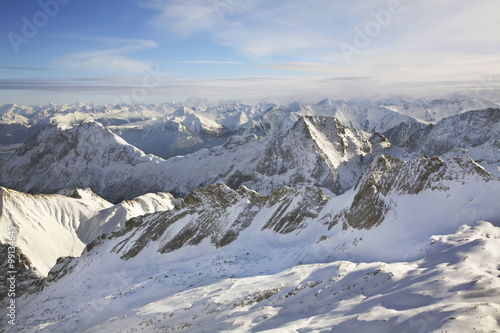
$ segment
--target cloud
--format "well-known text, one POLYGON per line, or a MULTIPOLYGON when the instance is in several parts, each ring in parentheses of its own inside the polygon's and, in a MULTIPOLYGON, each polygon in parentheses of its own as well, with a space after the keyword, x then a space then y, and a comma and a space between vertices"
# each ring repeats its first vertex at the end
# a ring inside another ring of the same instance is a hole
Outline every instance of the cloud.
POLYGON ((155 0, 141 4, 155 10, 160 13, 155 16, 151 23, 158 28, 167 30, 172 33, 185 37, 197 32, 214 29, 217 25, 219 20, 216 14, 212 1, 192 0, 176 0, 165 2, 155 0))
POLYGON ((142 2, 157 12, 150 22, 153 26, 167 33, 182 37, 188 37, 197 33, 207 33, 217 43, 230 47, 236 51, 250 57, 294 56, 306 58, 313 56, 326 59, 342 54, 339 44, 343 42, 353 44, 357 27, 363 31, 370 22, 377 22, 376 15, 387 11, 393 7, 398 9, 390 15, 388 24, 383 25, 368 47, 385 52, 416 50, 423 52, 443 51, 468 52, 472 50, 481 53, 498 49, 500 40, 498 33, 500 24, 496 16, 500 6, 497 0, 480 0, 473 2, 466 0, 443 0, 438 2, 429 0, 370 0, 348 1, 311 0, 307 1, 289 0, 266 1, 262 0, 174 0, 166 2, 157 0, 142 2))
MULTIPOLYGON (((424 73, 415 79, 406 76, 405 71, 396 77, 393 72, 381 77, 377 72, 370 75, 363 71, 351 72, 346 71, 339 75, 330 74, 283 76, 251 76, 223 79, 191 78, 176 78, 170 77, 162 79, 161 84, 144 86, 144 78, 140 76, 85 78, 51 80, 35 79, 11 80, 0 80, 0 91, 25 91, 36 92, 54 96, 61 94, 70 94, 85 99, 91 96, 92 100, 104 100, 98 96, 114 96, 105 103, 111 103, 121 96, 130 96, 140 90, 141 102, 163 102, 174 99, 182 99, 192 96, 206 97, 213 99, 247 99, 257 100, 267 96, 300 96, 348 98, 377 94, 398 94, 402 93, 418 97, 428 95, 446 94, 457 91, 472 94, 484 91, 488 92, 487 98, 500 98, 500 75, 482 77, 473 73, 445 75, 439 78, 429 77, 424 73)), ((290 63, 285 65, 295 68, 305 66, 309 67, 316 66, 319 73, 323 64, 290 63)), ((326 68, 322 70, 334 72, 334 68, 326 68)))
POLYGON ((53 69, 48 68, 30 67, 9 66, 8 66, 0 66, 0 69, 14 70, 31 71, 52 71, 53 69))
POLYGON ((81 35, 71 34, 51 33, 47 33, 46 35, 58 38, 65 39, 72 39, 88 41, 110 44, 129 45, 129 46, 138 48, 145 47, 156 47, 160 45, 156 42, 151 40, 142 39, 138 39, 122 38, 110 36, 99 36, 81 35))
POLYGON ((360 78, 373 78, 364 84, 330 85, 331 89, 346 94, 348 88, 362 93, 372 91, 381 92, 383 88, 389 91, 415 90, 432 92, 434 88, 441 91, 473 89, 482 76, 500 76, 500 22, 496 17, 500 7, 498 0, 442 0, 438 2, 429 0, 366 0, 350 1, 310 0, 306 2, 295 0, 217 0, 213 1, 196 0, 176 1, 150 1, 158 14, 151 22, 157 29, 186 38, 196 34, 203 36, 207 34, 214 42, 228 47, 248 57, 250 62, 262 64, 259 69, 282 70, 284 75, 302 75, 305 81, 312 77, 312 84, 324 92, 327 86, 314 80, 314 76, 360 78), (346 53, 345 44, 351 47, 346 53))
POLYGON ((331 7, 326 0, 313 0, 297 7, 297 1, 269 1, 217 0, 213 1, 199 0, 175 0, 166 2, 158 1, 151 1, 142 4, 157 11, 157 15, 150 21, 153 26, 167 33, 181 37, 188 37, 196 33, 208 32, 215 42, 235 49, 239 52, 252 57, 263 57, 282 52, 289 52, 296 49, 303 49, 324 45, 326 36, 323 31, 316 29, 312 24, 310 29, 307 24, 301 24, 318 18, 314 15, 319 12, 318 3, 331 7), (314 6, 315 11, 306 9, 314 6), (309 16, 304 22, 305 14, 309 16))
POLYGON ((233 61, 221 61, 203 60, 194 60, 190 61, 173 61, 170 63, 185 64, 206 64, 225 65, 241 65, 245 64, 243 62, 233 61))
POLYGON ((133 59, 125 55, 133 51, 138 51, 150 48, 155 48, 159 46, 157 42, 149 40, 139 39, 124 39, 109 37, 96 37, 65 35, 60 35, 64 37, 76 39, 82 39, 101 42, 109 44, 109 43, 122 44, 117 47, 85 52, 73 53, 58 58, 53 62, 56 66, 61 67, 66 70, 75 71, 97 71, 107 73, 107 72, 128 73, 145 73, 152 68, 152 63, 147 61, 133 59))

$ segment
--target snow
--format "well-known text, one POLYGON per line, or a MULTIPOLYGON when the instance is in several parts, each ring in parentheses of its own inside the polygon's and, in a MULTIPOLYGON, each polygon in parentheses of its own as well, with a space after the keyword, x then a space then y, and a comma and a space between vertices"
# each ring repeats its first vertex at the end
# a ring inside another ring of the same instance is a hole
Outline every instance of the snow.
POLYGON ((0 187, 1 195, 2 214, 0 218, 1 231, 0 242, 8 244, 8 227, 16 226, 16 244, 30 259, 33 265, 42 275, 46 275, 60 256, 79 256, 85 245, 77 236, 76 231, 80 224, 92 216, 97 210, 105 208, 111 204, 93 200, 88 198, 82 199, 76 199, 53 195, 33 196, 0 187))
POLYGON ((149 213, 171 209, 175 200, 170 194, 148 194, 137 198, 131 201, 126 201, 114 206, 96 195, 89 190, 75 190, 80 198, 74 198, 58 195, 30 195, 0 187, 1 197, 1 208, 0 225, 2 226, 0 234, 0 242, 5 244, 9 242, 8 227, 16 226, 16 246, 21 249, 41 275, 45 276, 54 265, 59 257, 73 256, 78 257, 87 244, 102 234, 124 225, 128 219, 149 213))
POLYGON ((498 271, 500 236, 500 227, 481 221, 474 225, 461 227, 455 233, 431 237, 432 242, 423 250, 422 259, 408 262, 365 262, 337 261, 321 264, 294 265, 288 268, 272 267, 277 263, 259 259, 259 266, 235 257, 229 266, 224 264, 220 255, 207 254, 169 264, 157 256, 152 266, 151 256, 132 262, 120 262, 108 257, 106 266, 99 266, 99 277, 92 273, 99 262, 85 256, 88 266, 83 268, 77 276, 66 276, 58 282, 59 289, 49 286, 33 299, 19 300, 24 310, 41 314, 35 318, 27 318, 24 326, 18 326, 12 331, 35 332, 71 331, 86 332, 104 332, 136 329, 149 331, 182 329, 187 332, 237 331, 242 332, 283 332, 305 330, 334 330, 356 332, 380 331, 389 332, 479 331, 487 332, 498 329, 499 291, 498 271), (244 267, 244 274, 223 278, 244 267), (215 272, 219 271, 219 277, 209 276, 215 272))
POLYGON ((339 223, 329 229, 328 224, 333 217, 351 204, 357 189, 332 198, 323 196, 323 203, 315 208, 320 215, 306 218, 300 227, 289 233, 281 234, 266 226, 279 212, 284 216, 298 207, 313 193, 311 188, 302 190, 282 189, 261 200, 272 200, 258 208, 248 228, 242 230, 235 241, 217 249, 210 234, 197 245, 185 245, 177 250, 162 254, 157 251, 190 224, 200 220, 205 211, 213 209, 221 215, 213 222, 221 234, 236 220, 255 192, 243 191, 226 207, 213 208, 209 195, 217 190, 218 196, 232 197, 236 192, 220 184, 191 195, 201 199, 195 211, 178 201, 175 209, 173 199, 166 194, 150 195, 120 206, 142 210, 154 206, 173 210, 150 214, 138 219, 140 225, 126 233, 104 238, 80 257, 69 262, 71 272, 46 286, 39 294, 26 295, 18 301, 23 313, 38 314, 30 317, 20 314, 22 323, 13 331, 32 332, 75 331, 82 332, 104 332, 136 329, 149 331, 181 329, 188 332, 232 331, 247 332, 262 331, 337 330, 354 332, 381 331, 393 332, 470 331, 491 331, 498 328, 499 290, 500 211, 496 201, 500 194, 500 181, 459 168, 463 163, 448 161, 447 171, 455 176, 436 179, 440 186, 430 185, 417 194, 405 194, 396 187, 387 193, 386 201, 390 205, 383 222, 370 230, 346 229, 339 223), (137 255, 126 260, 120 258, 148 229, 169 214, 181 214, 191 212, 175 222, 163 235, 150 240, 137 255), (155 206, 156 200, 165 199, 160 206, 155 206))
MULTIPOLYGON (((17 226, 17 245, 28 258, 39 276, 46 276, 53 269, 42 290, 16 298, 18 321, 12 332, 301 332, 305 331, 374 332, 487 332, 500 331, 500 205, 498 110, 464 113, 474 108, 499 107, 493 102, 457 95, 432 100, 395 97, 350 100, 324 100, 317 104, 292 103, 288 105, 219 103, 193 98, 183 103, 126 106, 50 105, 42 107, 0 106, 1 124, 31 126, 45 122, 56 124, 25 144, 6 167, 19 173, 3 173, 26 191, 52 184, 57 195, 34 195, 1 187, 0 243, 8 242, 7 226, 17 226), (105 128, 110 125, 116 133, 134 133, 155 146, 166 140, 176 148, 200 143, 193 154, 165 159, 148 155, 105 128), (411 128, 416 134, 405 147, 392 147, 373 131, 385 132, 406 121, 433 126, 411 128), (382 219, 375 224, 347 223, 347 212, 382 206, 382 219), (340 178, 341 192, 311 176, 328 165, 327 175, 340 178), (267 172, 266 160, 285 172, 267 172), (96 195, 93 191, 113 198, 115 205, 96 195), (360 204, 359 193, 373 201, 360 204), (86 189, 69 190, 78 182, 86 189), (442 157, 418 157, 428 152, 442 157), (183 196, 191 192, 184 200, 165 192, 183 196), (125 192, 131 200, 122 201, 125 192)), ((2 308, 0 320, 4 326, 6 310, 2 308)))
POLYGON ((101 210, 95 215, 89 219, 77 229, 77 234, 82 241, 87 244, 103 234, 109 234, 112 230, 121 228, 125 226, 125 222, 134 217, 161 211, 169 210, 174 207, 175 200, 171 194, 167 193, 150 193, 138 197, 132 200, 124 201, 114 206, 101 210))

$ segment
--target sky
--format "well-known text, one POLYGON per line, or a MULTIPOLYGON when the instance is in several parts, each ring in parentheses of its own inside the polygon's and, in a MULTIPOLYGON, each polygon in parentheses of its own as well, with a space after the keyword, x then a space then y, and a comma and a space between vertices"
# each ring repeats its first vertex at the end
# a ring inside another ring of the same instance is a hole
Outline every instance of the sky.
POLYGON ((1 0, 0 8, 0 104, 16 103, 26 105, 81 102, 103 104, 157 103, 186 100, 190 95, 215 100, 255 100, 273 97, 320 97, 351 98, 360 96, 405 94, 410 96, 443 95, 458 92, 487 97, 497 94, 500 86, 500 2, 496 0, 307 0, 81 0, 1 0))

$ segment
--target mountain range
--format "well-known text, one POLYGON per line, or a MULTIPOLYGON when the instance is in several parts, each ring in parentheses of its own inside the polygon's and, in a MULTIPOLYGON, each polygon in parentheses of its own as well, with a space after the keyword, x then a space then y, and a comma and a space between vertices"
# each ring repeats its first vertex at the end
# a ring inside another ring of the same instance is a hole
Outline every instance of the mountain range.
MULTIPOLYGON (((7 262, 9 242, 8 225, 16 228, 17 325, 9 327, 6 309, 2 319, 2 332, 120 332, 306 331, 395 332, 491 331, 500 329, 498 249, 500 245, 500 108, 496 103, 453 94, 445 98, 428 100, 399 97, 293 103, 288 105, 228 103, 216 103, 193 99, 184 103, 127 106, 53 105, 45 107, 1 106, 2 126, 19 126, 36 132, 25 140, 21 135, 4 144, 19 147, 0 168, 2 260, 7 262)), ((2 302, 9 302, 7 280, 0 285, 2 302)))

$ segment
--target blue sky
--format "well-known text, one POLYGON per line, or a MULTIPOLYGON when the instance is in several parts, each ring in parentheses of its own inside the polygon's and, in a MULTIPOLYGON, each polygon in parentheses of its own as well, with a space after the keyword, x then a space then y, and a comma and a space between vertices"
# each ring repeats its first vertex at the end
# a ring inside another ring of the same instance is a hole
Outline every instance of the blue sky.
POLYGON ((34 104, 86 102, 95 103, 154 103, 183 100, 193 95, 213 99, 233 99, 252 100, 272 96, 308 96, 349 98, 364 95, 383 94, 432 95, 498 89, 500 76, 500 22, 497 17, 500 7, 498 0, 354 0, 285 0, 66 0, 2 0, 0 6, 0 103, 34 104))

